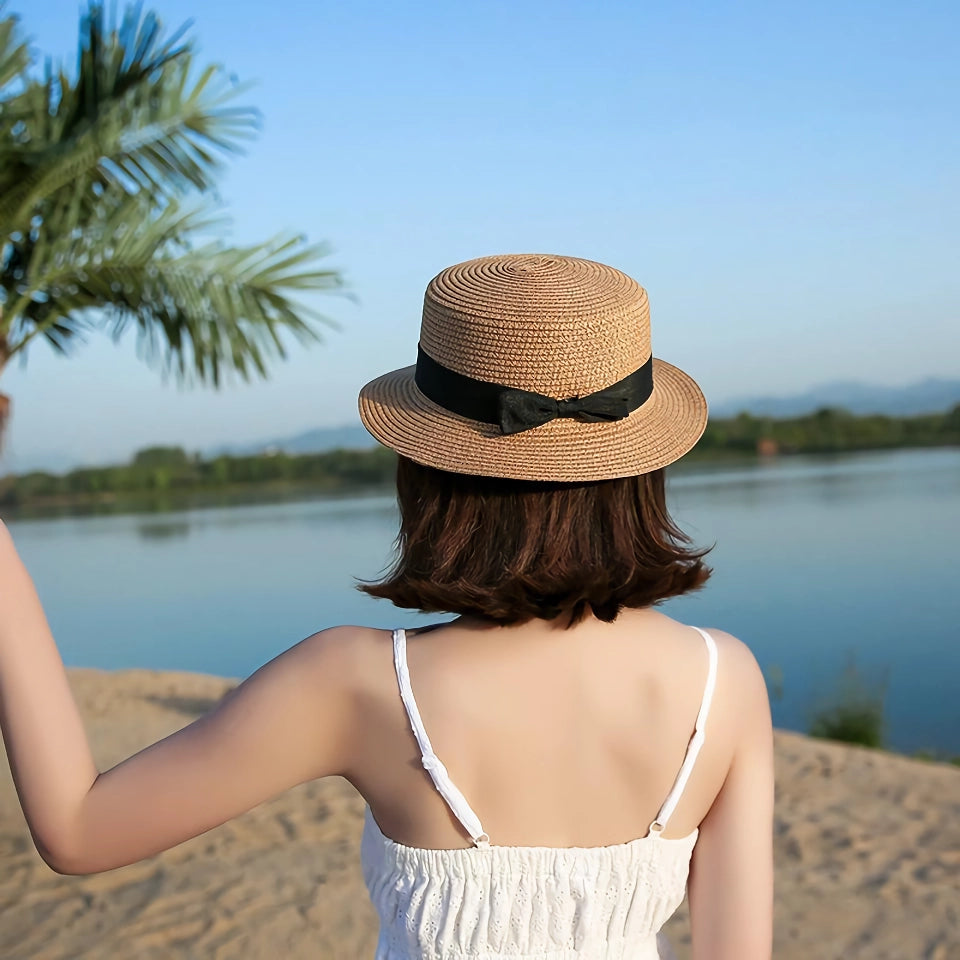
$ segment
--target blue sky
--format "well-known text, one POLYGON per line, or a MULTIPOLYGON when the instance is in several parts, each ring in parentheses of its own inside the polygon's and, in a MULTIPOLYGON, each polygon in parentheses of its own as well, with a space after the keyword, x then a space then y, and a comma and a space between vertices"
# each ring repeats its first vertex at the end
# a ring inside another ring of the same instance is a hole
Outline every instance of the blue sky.
MULTIPOLYGON (((116 344, 98 336, 65 361, 40 344, 1 380, 16 405, 3 468, 117 460, 154 441, 203 448, 354 421, 356 392, 369 378, 414 361, 423 287, 446 264, 502 251, 570 254, 607 262, 635 276, 650 292, 654 353, 689 370, 713 401, 744 394, 789 393, 838 378, 900 384, 931 376, 960 376, 960 83, 956 2, 671 3, 466 0, 416 3, 217 0, 157 0, 151 5, 170 28, 192 18, 201 61, 218 62, 254 86, 244 100, 263 111, 263 132, 222 179, 237 241, 253 241, 285 229, 330 242, 358 302, 328 296, 314 303, 340 324, 324 343, 275 366, 270 381, 212 392, 180 389, 137 361, 133 339, 116 344)), ((74 61, 78 0, 12 0, 38 50, 74 61)))

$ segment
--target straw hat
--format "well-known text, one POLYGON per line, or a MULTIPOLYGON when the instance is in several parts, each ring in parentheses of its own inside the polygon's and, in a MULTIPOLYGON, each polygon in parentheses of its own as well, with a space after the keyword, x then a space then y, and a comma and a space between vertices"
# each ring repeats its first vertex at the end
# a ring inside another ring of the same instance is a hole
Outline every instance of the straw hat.
POLYGON ((377 440, 418 463, 458 473, 547 481, 588 481, 642 474, 670 464, 690 450, 704 432, 708 406, 698 386, 685 372, 652 356, 647 294, 632 278, 608 266, 583 259, 543 255, 507 255, 475 259, 445 269, 429 283, 425 295, 417 364, 384 375, 363 387, 358 403, 363 424, 377 440))

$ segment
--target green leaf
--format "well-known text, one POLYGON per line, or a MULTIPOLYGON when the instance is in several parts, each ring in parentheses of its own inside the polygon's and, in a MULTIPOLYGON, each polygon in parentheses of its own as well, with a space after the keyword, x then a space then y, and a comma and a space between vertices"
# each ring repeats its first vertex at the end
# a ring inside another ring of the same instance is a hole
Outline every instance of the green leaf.
POLYGON ((20 37, 19 24, 19 18, 13 15, 2 16, 7 6, 5 2, 0 2, 0 93, 6 85, 23 76, 30 63, 30 57, 27 45, 20 37))
POLYGON ((3 323, 18 321, 9 338, 11 355, 21 351, 38 335, 46 336, 55 347, 67 349, 75 332, 99 326, 118 338, 132 325, 138 330, 140 355, 183 382, 220 383, 225 363, 245 378, 266 374, 267 359, 284 355, 284 333, 304 342, 319 340, 318 326, 332 322, 291 298, 293 294, 344 289, 338 272, 315 265, 327 252, 323 246, 306 244, 300 237, 276 237, 262 244, 232 248, 219 240, 200 241, 200 236, 218 226, 218 220, 204 208, 185 209, 173 201, 151 219, 149 201, 114 187, 103 194, 92 219, 74 199, 58 208, 53 230, 45 223, 33 246, 32 257, 17 298, 10 301, 3 323))

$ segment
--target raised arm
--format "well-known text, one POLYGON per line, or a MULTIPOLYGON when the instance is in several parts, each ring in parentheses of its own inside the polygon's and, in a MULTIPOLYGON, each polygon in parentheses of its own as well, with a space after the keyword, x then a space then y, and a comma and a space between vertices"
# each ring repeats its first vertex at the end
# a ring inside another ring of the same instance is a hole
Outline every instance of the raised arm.
POLYGON ((6 528, 0 522, 0 724, 22 808, 39 853, 56 872, 75 874, 100 872, 144 859, 212 828, 307 780, 346 772, 356 728, 352 685, 354 649, 352 628, 339 628, 311 636, 268 663, 228 694, 213 711, 103 773, 97 771, 63 665, 30 578, 16 554, 6 528))
POLYGON ((770 960, 772 949, 773 880, 772 831, 774 793, 772 728, 768 695, 762 673, 748 647, 729 636, 721 654, 729 681, 721 694, 735 715, 736 745, 725 783, 702 824, 693 857, 688 885, 694 960, 770 960))

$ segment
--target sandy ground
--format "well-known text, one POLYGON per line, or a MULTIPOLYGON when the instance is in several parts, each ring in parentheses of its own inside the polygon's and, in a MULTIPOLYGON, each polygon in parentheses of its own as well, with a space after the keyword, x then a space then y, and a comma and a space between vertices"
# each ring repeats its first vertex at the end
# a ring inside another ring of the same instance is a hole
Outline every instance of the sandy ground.
MULTIPOLYGON (((96 876, 67 878, 53 873, 35 853, 5 763, 0 771, 0 959, 5 960, 187 960, 308 960, 371 957, 377 929, 360 877, 358 846, 363 804, 349 785, 336 779, 303 785, 233 821, 150 860, 96 876)), ((781 733, 777 734, 776 901, 775 957, 779 960, 960 960, 960 769, 781 733)), ((70 677, 100 769, 107 768, 210 709, 235 681, 195 674, 122 671, 71 670, 70 677)), ((680 960, 690 960, 689 936, 685 907, 666 927, 680 960)))

